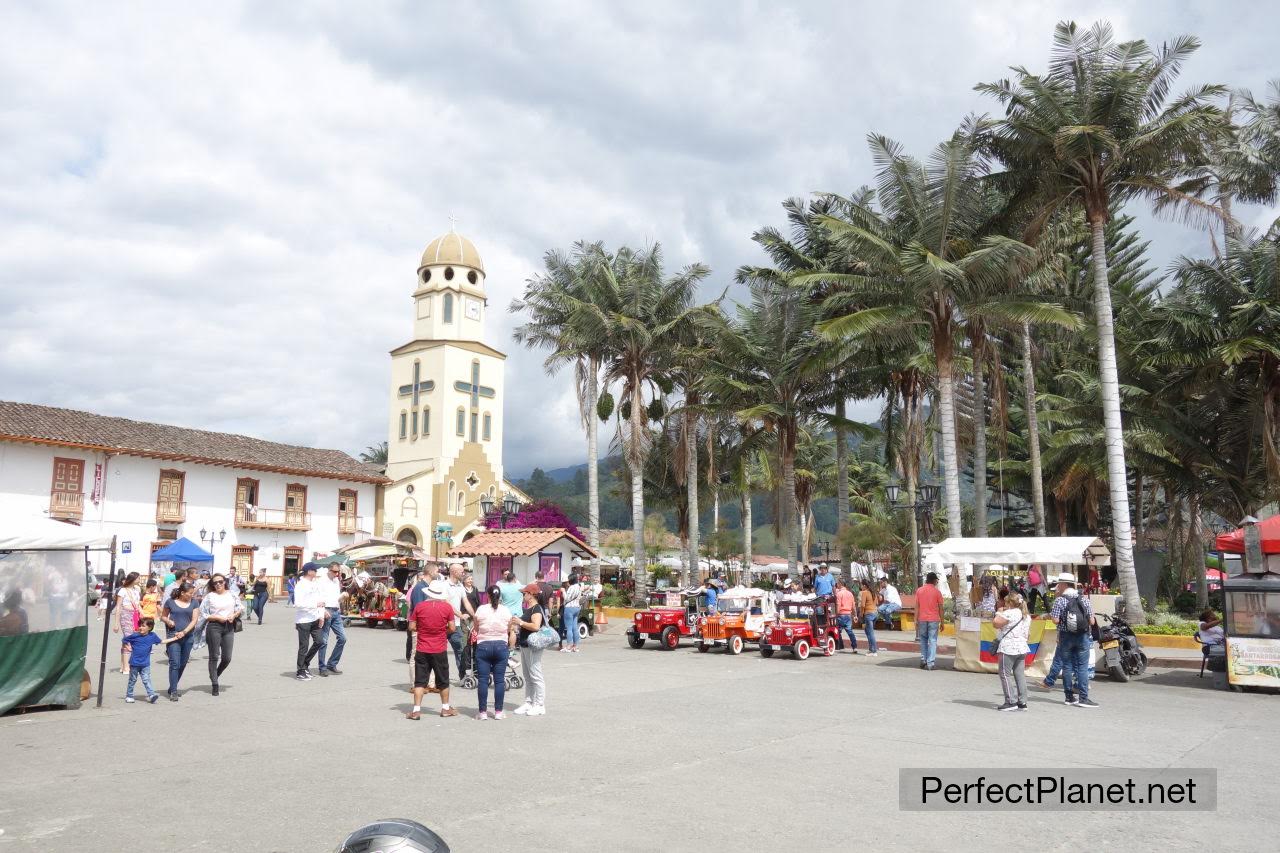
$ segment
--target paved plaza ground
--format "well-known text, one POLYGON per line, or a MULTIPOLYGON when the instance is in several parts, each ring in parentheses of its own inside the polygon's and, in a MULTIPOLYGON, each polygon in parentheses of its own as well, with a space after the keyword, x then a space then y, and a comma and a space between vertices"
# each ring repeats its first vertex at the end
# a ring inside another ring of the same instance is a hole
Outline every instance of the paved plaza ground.
MULTIPOLYGON (((997 677, 949 671, 922 672, 909 652, 795 662, 787 657, 627 649, 617 625, 586 643, 581 655, 547 653, 548 715, 477 722, 475 692, 455 692, 459 718, 410 721, 403 633, 352 626, 341 676, 304 683, 294 681, 292 610, 272 604, 263 627, 246 626, 218 699, 209 694, 203 655, 191 663, 180 703, 124 704, 124 676, 109 672, 104 707, 0 717, 0 851, 244 850, 306 852, 332 850, 348 831, 375 818, 402 815, 432 826, 458 851, 853 850, 1115 849, 1120 850, 1272 850, 1280 827, 1272 784, 1280 764, 1280 697, 1215 692, 1188 670, 1157 671, 1131 684, 1096 681, 1097 711, 1064 707, 1059 693, 1032 692, 1028 713, 997 714, 997 677), (1214 813, 907 813, 898 811, 899 767, 1166 767, 1218 767, 1220 804, 1214 813)), ((161 685, 165 666, 159 658, 153 672, 161 685)))

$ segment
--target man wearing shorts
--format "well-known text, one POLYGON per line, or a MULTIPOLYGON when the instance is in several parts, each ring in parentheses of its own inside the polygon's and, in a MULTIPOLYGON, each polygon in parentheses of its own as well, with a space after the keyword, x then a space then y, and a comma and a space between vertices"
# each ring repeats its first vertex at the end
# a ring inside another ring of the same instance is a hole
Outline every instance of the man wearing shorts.
POLYGON ((416 636, 413 688, 414 703, 412 711, 406 716, 411 720, 420 720, 422 697, 425 692, 438 692, 441 697, 441 717, 457 716, 457 711, 449 705, 449 665, 448 661, 449 635, 458 628, 454 608, 448 600, 448 586, 444 580, 437 578, 428 585, 425 599, 414 608, 409 618, 409 631, 416 636), (434 687, 430 686, 433 673, 435 677, 434 687))

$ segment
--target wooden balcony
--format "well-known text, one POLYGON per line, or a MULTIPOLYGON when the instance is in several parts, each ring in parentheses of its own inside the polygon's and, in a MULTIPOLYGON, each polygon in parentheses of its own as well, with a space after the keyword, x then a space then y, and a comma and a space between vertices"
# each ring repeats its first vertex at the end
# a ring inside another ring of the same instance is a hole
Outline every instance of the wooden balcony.
POLYGON ((257 506, 237 505, 235 517, 235 526, 239 528, 307 531, 311 530, 311 513, 290 509, 275 509, 257 506))
POLYGON ((49 510, 49 517, 56 519, 80 521, 83 517, 84 497, 83 493, 73 493, 58 491, 52 493, 49 510))
POLYGON ((170 523, 184 523, 186 520, 186 501, 180 502, 172 502, 158 503, 156 510, 156 522, 159 524, 170 523))
POLYGON ((365 527, 365 518, 357 516, 338 516, 338 534, 355 534, 363 532, 369 532, 365 527))

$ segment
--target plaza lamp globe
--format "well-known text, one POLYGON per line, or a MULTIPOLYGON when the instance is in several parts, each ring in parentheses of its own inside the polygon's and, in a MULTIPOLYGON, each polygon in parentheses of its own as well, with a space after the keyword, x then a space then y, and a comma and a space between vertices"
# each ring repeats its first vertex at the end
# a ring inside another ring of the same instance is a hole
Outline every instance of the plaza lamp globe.
POLYGON ((504 512, 509 516, 514 516, 519 513, 520 505, 519 501, 513 494, 508 494, 504 496, 503 505, 504 512))
POLYGON ((495 503, 493 499, 486 494, 479 499, 479 504, 482 516, 487 517, 493 513, 495 507, 495 503))
POLYGON ((900 487, 896 484, 891 484, 886 486, 886 494, 890 503, 897 505, 900 493, 900 487))
POLYGON ((923 501, 927 504, 933 504, 937 498, 938 492, 938 487, 933 484, 926 484, 921 486, 921 496, 923 501))

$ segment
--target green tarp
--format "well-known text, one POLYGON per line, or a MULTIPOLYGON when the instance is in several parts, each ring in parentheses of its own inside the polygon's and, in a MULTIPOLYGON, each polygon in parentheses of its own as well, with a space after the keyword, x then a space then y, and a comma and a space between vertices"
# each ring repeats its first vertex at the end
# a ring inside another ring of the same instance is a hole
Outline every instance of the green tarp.
POLYGON ((22 706, 58 705, 73 708, 79 707, 82 676, 85 666, 88 627, 79 627, 0 637, 0 715, 22 706))

